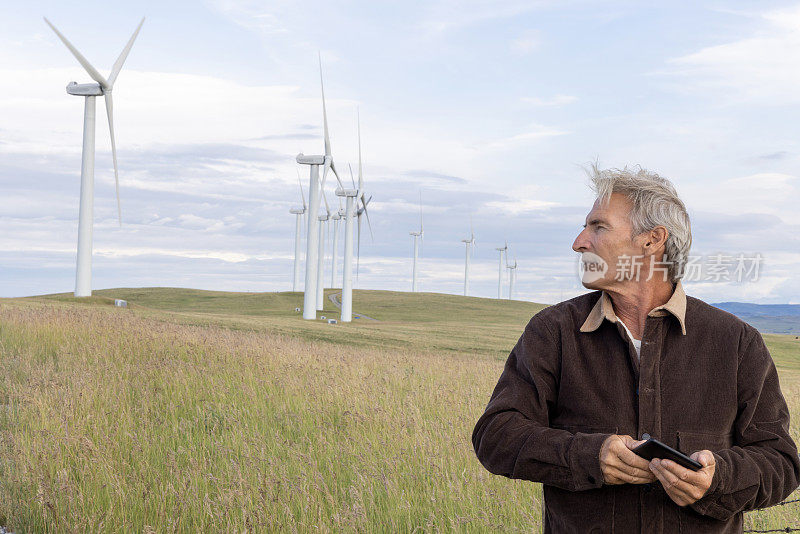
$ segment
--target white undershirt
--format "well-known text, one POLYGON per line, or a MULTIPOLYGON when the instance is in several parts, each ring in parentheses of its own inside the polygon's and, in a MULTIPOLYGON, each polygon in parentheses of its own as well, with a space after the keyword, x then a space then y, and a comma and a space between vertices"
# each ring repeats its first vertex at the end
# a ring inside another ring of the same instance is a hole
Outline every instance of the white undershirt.
POLYGON ((627 333, 633 344, 635 348, 637 354, 637 358, 640 358, 641 341, 634 338, 631 332, 621 319, 618 319, 627 333))

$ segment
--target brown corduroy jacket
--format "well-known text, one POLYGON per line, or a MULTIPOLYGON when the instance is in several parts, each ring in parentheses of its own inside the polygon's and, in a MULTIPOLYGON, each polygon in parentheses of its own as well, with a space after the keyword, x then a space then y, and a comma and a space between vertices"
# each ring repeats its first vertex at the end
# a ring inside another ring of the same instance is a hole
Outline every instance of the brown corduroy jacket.
POLYGON ((511 353, 485 411, 476 424, 472 438, 478 459, 491 473, 544 483, 544 532, 610 532, 633 533, 714 532, 724 533, 743 532, 743 511, 770 506, 784 499, 799 485, 800 463, 796 446, 789 434, 789 415, 775 366, 759 332, 734 316, 686 295, 678 282, 670 302, 651 311, 646 320, 640 358, 615 314, 609 297, 599 290, 544 309, 531 319, 511 353), (627 434, 639 440, 646 433, 687 454, 704 449, 712 450, 716 461, 715 475, 705 496, 690 506, 678 507, 658 483, 605 485, 598 458, 601 445, 610 434, 627 434))

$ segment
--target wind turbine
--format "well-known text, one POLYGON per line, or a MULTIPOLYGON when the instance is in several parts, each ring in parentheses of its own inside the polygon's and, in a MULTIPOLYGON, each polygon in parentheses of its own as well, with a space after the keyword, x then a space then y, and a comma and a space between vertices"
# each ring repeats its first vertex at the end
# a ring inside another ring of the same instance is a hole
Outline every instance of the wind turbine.
POLYGON ((330 210, 325 195, 324 188, 321 192, 325 205, 325 214, 319 215, 318 219, 320 224, 319 229, 319 256, 316 287, 317 291, 316 310, 321 312, 324 307, 324 273, 325 251, 325 241, 326 231, 330 218, 330 210))
POLYGON ((112 94, 113 86, 138 34, 145 19, 143 18, 112 67, 111 73, 106 80, 88 61, 55 27, 48 19, 43 18, 96 83, 78 84, 72 81, 67 87, 67 94, 85 97, 84 122, 81 173, 81 189, 79 213, 79 230, 78 234, 75 297, 91 297, 91 272, 93 225, 95 138, 96 96, 104 96, 109 127, 115 179, 118 216, 121 226, 121 210, 117 161, 113 120, 113 103, 112 94))
POLYGON ((467 296, 469 291, 469 279, 470 259, 475 243, 475 241, 472 223, 472 219, 470 216, 470 238, 460 240, 466 244, 465 267, 464 290, 464 296, 467 296))
POLYGON ((514 284, 516 277, 516 270, 518 265, 515 254, 514 257, 514 265, 507 264, 507 269, 509 269, 509 294, 508 299, 511 300, 513 299, 513 294, 514 284))
POLYGON ((362 167, 361 148, 360 119, 360 112, 357 107, 358 135, 358 153, 359 157, 358 174, 358 189, 359 195, 357 201, 361 203, 361 207, 358 207, 356 212, 357 220, 357 230, 358 236, 357 251, 356 280, 358 280, 358 276, 360 264, 360 247, 361 225, 361 216, 365 214, 370 234, 371 239, 374 239, 368 212, 367 205, 372 201, 372 195, 367 199, 364 188, 363 171, 362 167))
POLYGON ((360 114, 358 120, 358 154, 359 158, 358 173, 358 188, 353 180, 351 168, 351 179, 353 183, 353 189, 345 189, 341 187, 335 191, 337 196, 346 198, 345 219, 345 249, 343 267, 341 322, 352 322, 352 296, 353 228, 354 217, 358 219, 359 258, 360 256, 360 217, 362 213, 366 215, 370 230, 371 231, 367 210, 367 206, 371 198, 365 200, 361 146, 360 123, 360 114), (356 211, 355 206, 360 201, 364 205, 356 211))
POLYGON ((345 213, 344 209, 341 205, 341 197, 339 200, 339 210, 335 212, 331 217, 333 228, 333 239, 332 262, 331 288, 336 288, 337 286, 336 280, 337 268, 338 237, 339 223, 345 213))
MULTIPOLYGON (((499 248, 495 248, 495 250, 499 251, 499 269, 498 290, 498 294, 497 298, 500 299, 501 297, 501 288, 503 276, 503 264, 504 254, 507 254, 508 244, 506 240, 504 247, 499 248)), ((506 256, 506 264, 508 264, 506 256)))
POLYGON ((298 282, 300 274, 300 260, 301 238, 301 225, 302 215, 306 213, 307 207, 300 177, 298 170, 298 181, 301 193, 301 199, 303 203, 303 208, 291 208, 289 213, 296 215, 295 252, 293 278, 293 290, 294 292, 298 291, 298 282))
POLYGON ((307 320, 316 319, 317 303, 317 285, 319 254, 318 248, 320 242, 319 235, 318 214, 320 202, 320 192, 324 186, 326 176, 329 168, 333 171, 341 188, 341 183, 335 169, 331 153, 325 101, 321 59, 320 56, 320 75, 323 115, 325 155, 307 156, 302 153, 298 154, 296 159, 298 163, 310 166, 309 200, 308 214, 306 266, 303 311, 303 318, 307 320), (324 167, 322 183, 320 187, 319 174, 319 165, 324 167))
MULTIPOLYGON (((353 220, 355 216, 354 204, 360 193, 355 187, 352 189, 346 189, 340 188, 336 190, 336 195, 346 199, 344 212, 345 226, 343 269, 342 294, 340 319, 343 323, 352 321, 352 297, 353 229, 353 220)), ((352 178, 352 168, 351 170, 351 180, 352 178)))
POLYGON ((412 292, 417 292, 417 270, 418 248, 418 240, 420 241, 423 239, 424 229, 422 207, 422 196, 420 190, 420 228, 419 232, 410 232, 410 234, 413 238, 413 256, 412 279, 412 292))

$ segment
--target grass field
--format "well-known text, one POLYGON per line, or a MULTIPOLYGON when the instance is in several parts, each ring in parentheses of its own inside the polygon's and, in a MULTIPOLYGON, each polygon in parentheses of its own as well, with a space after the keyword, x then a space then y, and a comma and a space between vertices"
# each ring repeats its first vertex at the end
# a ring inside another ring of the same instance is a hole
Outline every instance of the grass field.
MULTIPOLYGON (((543 307, 535 304, 443 295, 356 291, 355 310, 381 321, 334 325, 304 321, 294 311, 303 298, 299 293, 239 294, 162 288, 108 290, 79 301, 64 295, 0 301, 0 523, 20 532, 106 532, 415 531, 529 531, 540 528, 540 485, 489 475, 475 459, 469 436, 483 410, 508 354, 531 315, 543 307), (113 297, 128 299, 128 309, 113 308, 113 297)), ((766 335, 792 413, 793 437, 800 441, 800 342, 791 336, 766 335)), ((747 528, 800 527, 800 504, 747 514, 747 528)), ((326 301, 326 314, 339 317, 332 305, 326 301)))

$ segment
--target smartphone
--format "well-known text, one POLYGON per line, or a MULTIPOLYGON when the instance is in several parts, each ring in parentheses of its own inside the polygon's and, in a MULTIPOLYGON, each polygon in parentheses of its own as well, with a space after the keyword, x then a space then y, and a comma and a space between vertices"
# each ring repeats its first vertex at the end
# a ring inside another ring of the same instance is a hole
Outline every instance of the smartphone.
POLYGON ((632 450, 632 452, 647 460, 651 460, 655 458, 671 460, 680 465, 688 469, 695 471, 702 469, 703 465, 692 459, 688 456, 680 452, 653 438, 649 438, 648 440, 632 450))

